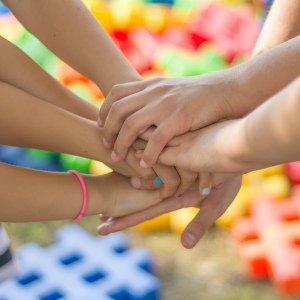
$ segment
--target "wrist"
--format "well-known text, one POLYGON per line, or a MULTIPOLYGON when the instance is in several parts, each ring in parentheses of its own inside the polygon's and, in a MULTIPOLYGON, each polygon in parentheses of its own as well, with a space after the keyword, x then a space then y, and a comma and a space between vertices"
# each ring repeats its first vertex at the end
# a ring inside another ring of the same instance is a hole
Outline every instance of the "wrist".
MULTIPOLYGON (((244 63, 229 69, 225 70, 225 74, 226 79, 225 84, 226 84, 224 98, 226 99, 226 103, 228 107, 229 114, 228 119, 234 119, 243 117, 251 112, 266 100, 266 97, 264 97, 264 93, 261 93, 258 88, 258 84, 254 83, 248 68, 248 62, 244 63)), ((256 75, 254 79, 256 81, 256 75)))
POLYGON ((106 184, 105 183, 106 180, 105 175, 101 176, 86 175, 82 175, 84 181, 86 185, 88 195, 88 199, 86 211, 84 215, 84 216, 88 216, 105 213, 107 209, 108 201, 106 184))

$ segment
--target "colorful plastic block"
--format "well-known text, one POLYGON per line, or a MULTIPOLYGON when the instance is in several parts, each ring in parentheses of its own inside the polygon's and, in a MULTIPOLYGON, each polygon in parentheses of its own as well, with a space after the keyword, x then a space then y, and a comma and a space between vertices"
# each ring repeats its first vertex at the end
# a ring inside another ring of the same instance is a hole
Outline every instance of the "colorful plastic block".
POLYGON ((280 293, 286 296, 296 296, 300 295, 300 203, 300 185, 294 187, 292 194, 292 198, 285 201, 278 202, 270 198, 265 198, 257 199, 250 207, 250 216, 241 219, 234 222, 232 226, 232 234, 237 244, 240 256, 245 268, 245 272, 249 278, 257 279, 269 277, 280 293))
POLYGON ((296 184, 300 183, 300 162, 299 161, 297 162, 288 163, 286 166, 286 168, 287 174, 292 183, 296 184))
POLYGON ((52 154, 50 155, 45 152, 41 155, 38 150, 36 150, 34 156, 32 151, 29 151, 22 148, 8 146, 4 146, 0 145, 0 161, 6 163, 15 165, 23 167, 35 169, 47 171, 62 171, 62 169, 56 158, 52 154), (39 153, 39 155, 36 154, 39 153))
POLYGON ((6 14, 10 12, 8 8, 0 1, 0 16, 2 14, 6 14))
POLYGON ((11 300, 55 300, 59 299, 74 300, 83 300, 87 299, 100 300, 158 300, 161 296, 159 280, 151 274, 153 257, 147 249, 140 247, 128 249, 128 241, 125 235, 121 233, 113 234, 106 237, 93 237, 77 225, 68 225, 56 231, 56 244, 45 249, 34 243, 27 244, 17 250, 20 261, 20 273, 18 277, 0 284, 0 299, 11 300))

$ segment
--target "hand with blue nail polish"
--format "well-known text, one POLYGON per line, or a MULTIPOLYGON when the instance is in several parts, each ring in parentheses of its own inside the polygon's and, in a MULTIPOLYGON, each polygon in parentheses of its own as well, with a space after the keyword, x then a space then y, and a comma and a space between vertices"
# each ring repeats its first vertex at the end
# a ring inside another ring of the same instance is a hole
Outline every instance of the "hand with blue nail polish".
POLYGON ((155 177, 157 178, 153 181, 156 183, 160 185, 164 184, 163 183, 163 182, 159 177, 155 177))

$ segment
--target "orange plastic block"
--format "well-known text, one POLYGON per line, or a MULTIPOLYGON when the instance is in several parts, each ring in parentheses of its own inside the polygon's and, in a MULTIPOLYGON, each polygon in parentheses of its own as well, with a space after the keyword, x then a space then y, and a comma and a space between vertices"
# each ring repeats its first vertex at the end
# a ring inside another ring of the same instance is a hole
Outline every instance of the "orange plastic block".
POLYGON ((251 205, 249 210, 251 215, 256 219, 256 221, 259 225, 266 224, 271 222, 280 221, 290 221, 299 219, 299 215, 296 203, 291 199, 280 201, 275 201, 268 197, 260 197, 251 205))
POLYGON ((297 221, 285 222, 264 225, 260 233, 260 237, 264 247, 269 266, 269 275, 271 280, 280 292, 282 294, 286 296, 295 296, 300 295, 300 222, 298 219, 297 221))
POLYGON ((262 198, 253 203, 250 210, 251 216, 235 221, 232 226, 232 234, 237 244, 241 259, 245 268, 245 272, 248 277, 256 279, 263 278, 268 276, 281 294, 287 296, 295 296, 300 295, 300 185, 293 187, 292 198, 282 202, 275 201, 269 198, 262 198))
POLYGON ((232 225, 232 234, 237 244, 239 254, 244 266, 247 277, 254 279, 259 279, 264 278, 268 276, 267 266, 267 262, 264 249, 262 244, 260 240, 259 240, 257 224, 253 217, 247 217, 235 221, 232 225))

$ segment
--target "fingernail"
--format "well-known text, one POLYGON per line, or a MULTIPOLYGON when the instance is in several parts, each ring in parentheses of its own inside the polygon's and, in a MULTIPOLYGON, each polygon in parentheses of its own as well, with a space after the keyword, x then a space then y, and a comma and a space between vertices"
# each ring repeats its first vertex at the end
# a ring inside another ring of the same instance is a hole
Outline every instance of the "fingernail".
POLYGON ((210 189, 209 188, 205 188, 204 190, 203 188, 202 195, 208 195, 210 193, 210 189))
POLYGON ((104 125, 103 121, 100 119, 100 116, 97 121, 97 123, 99 127, 103 127, 104 125))
POLYGON ((141 167, 144 168, 148 168, 147 164, 143 161, 145 160, 141 160, 140 163, 141 167))
POLYGON ((133 187, 139 189, 141 186, 141 182, 140 178, 134 177, 132 179, 132 183, 133 187))
POLYGON ((112 222, 113 218, 114 217, 111 217, 107 219, 105 223, 107 224, 108 223, 112 222))
POLYGON ((111 155, 111 159, 114 161, 115 161, 117 157, 114 151, 113 151, 111 155))
POLYGON ((103 138, 103 143, 106 148, 110 147, 109 146, 109 145, 105 138, 103 138))
POLYGON ((178 197, 182 197, 183 195, 184 194, 179 194, 178 197))
POLYGON ((192 247, 196 245, 196 238, 194 237, 195 236, 189 233, 186 233, 184 239, 186 243, 189 247, 192 247))
POLYGON ((164 184, 163 183, 163 181, 158 177, 156 178, 155 178, 154 182, 160 185, 164 184))
POLYGON ((219 183, 221 184, 216 185, 216 187, 220 187, 224 184, 223 183, 219 183))
POLYGON ((142 153, 143 151, 144 150, 139 150, 135 152, 139 154, 142 153))
POLYGON ((98 225, 97 231, 98 231, 104 227, 105 227, 106 224, 105 223, 101 224, 99 227, 98 225))

